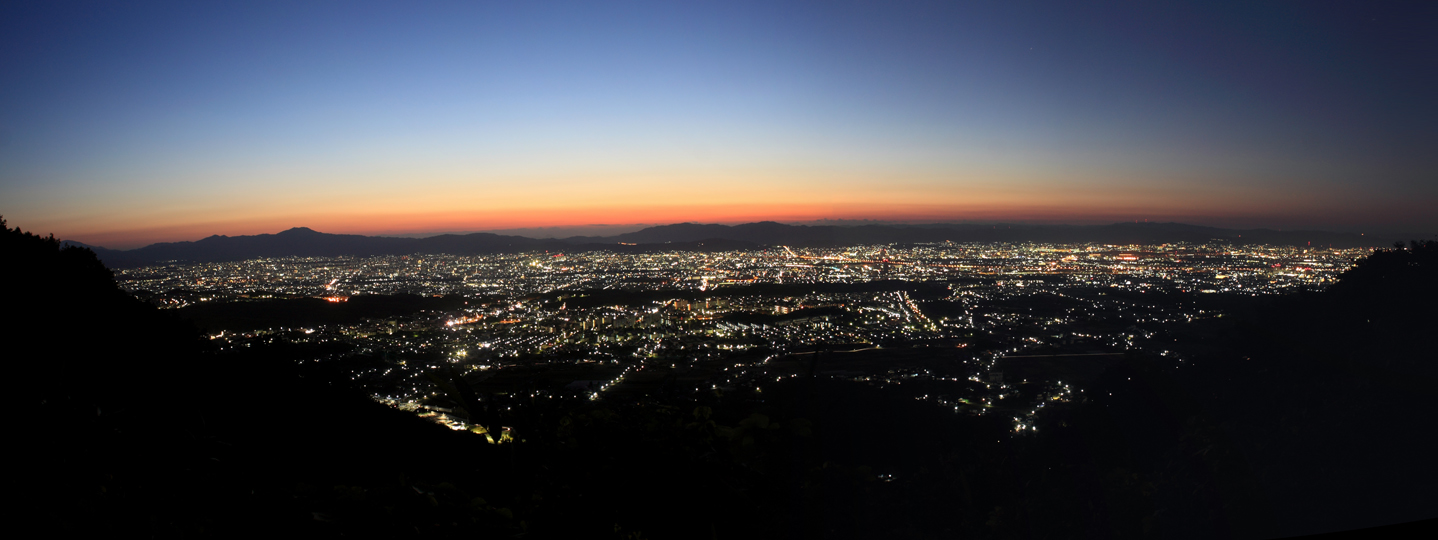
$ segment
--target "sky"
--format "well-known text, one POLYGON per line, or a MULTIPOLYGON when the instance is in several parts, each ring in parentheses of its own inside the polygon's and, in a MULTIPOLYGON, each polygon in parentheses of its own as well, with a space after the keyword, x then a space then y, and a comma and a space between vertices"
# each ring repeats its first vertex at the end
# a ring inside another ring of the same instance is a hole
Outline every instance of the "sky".
POLYGON ((112 248, 306 227, 326 232, 407 235, 444 231, 568 229, 646 223, 841 220, 1098 223, 1143 219, 1223 226, 1438 233, 1438 3, 1432 2, 725 2, 10 2, 0 9, 0 213, 12 226, 112 248))

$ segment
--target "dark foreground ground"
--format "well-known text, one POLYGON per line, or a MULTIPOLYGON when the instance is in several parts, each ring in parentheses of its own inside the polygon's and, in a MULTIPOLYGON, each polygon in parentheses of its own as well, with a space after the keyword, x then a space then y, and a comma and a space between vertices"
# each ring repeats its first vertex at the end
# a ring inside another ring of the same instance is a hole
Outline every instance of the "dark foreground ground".
POLYGON ((1043 416, 1036 436, 1013 437, 1009 418, 962 416, 881 387, 823 377, 799 377, 764 387, 762 400, 749 391, 642 400, 562 401, 527 408, 517 443, 490 444, 482 437, 450 431, 371 401, 320 368, 302 368, 290 360, 304 351, 282 343, 236 355, 208 352, 192 327, 123 294, 93 254, 6 227, 2 237, 6 415, 12 456, 7 522, 52 534, 134 534, 157 537, 298 534, 321 537, 724 538, 1262 538, 1333 531, 1432 518, 1438 505, 1438 439, 1430 428, 1435 406, 1435 244, 1375 253, 1329 291, 1252 305, 1239 315, 1192 325, 1166 338, 1193 361, 1180 369, 1137 353, 1116 359, 1093 377, 1087 399, 1043 416))

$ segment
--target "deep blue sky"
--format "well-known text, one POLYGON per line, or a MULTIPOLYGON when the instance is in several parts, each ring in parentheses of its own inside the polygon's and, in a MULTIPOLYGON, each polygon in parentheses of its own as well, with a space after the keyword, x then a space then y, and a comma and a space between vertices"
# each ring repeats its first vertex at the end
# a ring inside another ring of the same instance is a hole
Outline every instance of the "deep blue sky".
POLYGON ((335 232, 401 232, 600 223, 836 218, 1098 221, 1144 218, 1224 225, 1425 231, 1438 230, 1438 2, 1128 2, 1006 2, 422 3, 9 3, 0 10, 0 210, 12 223, 80 240, 120 245, 307 226, 335 232))

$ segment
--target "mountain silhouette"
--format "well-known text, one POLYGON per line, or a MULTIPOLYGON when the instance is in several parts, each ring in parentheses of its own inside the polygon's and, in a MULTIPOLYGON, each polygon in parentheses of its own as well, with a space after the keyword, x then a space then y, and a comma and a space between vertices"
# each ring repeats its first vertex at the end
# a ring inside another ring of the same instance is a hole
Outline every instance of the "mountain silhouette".
POLYGON ((768 221, 735 225, 685 223, 659 226, 609 237, 573 237, 562 239, 543 239, 486 233, 446 234, 423 238, 405 238, 323 233, 302 226, 273 234, 234 236, 215 235, 196 241, 158 243, 132 250, 114 250, 67 240, 66 244, 90 249, 107 265, 118 268, 172 261, 191 262, 217 262, 273 257, 317 257, 434 254, 471 255, 535 251, 578 252, 601 250, 624 252, 648 252, 673 250, 716 251, 752 248, 762 246, 825 247, 872 244, 935 242, 1011 242, 1133 244, 1156 244, 1180 242, 1349 247, 1384 245, 1388 242, 1357 234, 1317 231, 1237 230, 1173 223, 1120 223, 1097 226, 995 224, 860 225, 856 226, 792 225, 768 221))

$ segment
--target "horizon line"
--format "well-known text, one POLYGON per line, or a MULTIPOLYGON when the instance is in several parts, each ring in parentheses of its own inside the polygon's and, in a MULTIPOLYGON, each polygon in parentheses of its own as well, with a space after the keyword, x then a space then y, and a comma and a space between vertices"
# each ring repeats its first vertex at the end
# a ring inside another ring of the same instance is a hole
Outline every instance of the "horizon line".
MULTIPOLYGON (((234 238, 273 235, 295 230, 306 230, 320 234, 360 236, 376 238, 394 238, 423 239, 449 235, 489 234, 527 238, 535 240, 565 240, 575 238, 606 238, 653 228, 683 225, 720 226, 730 227, 766 223, 803 227, 815 226, 852 227, 871 225, 889 226, 952 225, 976 226, 989 225, 1017 225, 1037 227, 1100 227, 1130 224, 1178 225, 1227 231, 1311 232, 1315 233, 1367 235, 1366 233, 1309 227, 1229 227, 1182 222, 1141 219, 1130 221, 1112 221, 1004 220, 904 220, 823 218, 811 220, 772 220, 713 222, 689 221, 660 224, 597 224, 566 226, 562 225, 453 231, 381 232, 328 232, 301 225, 270 232, 231 235, 213 234, 188 240, 167 240, 114 248, 73 238, 56 237, 61 241, 115 251, 130 251, 161 244, 195 242, 214 237, 234 238), (519 231, 550 230, 578 230, 588 228, 614 228, 627 230, 601 235, 533 236, 513 233, 519 231)), ((1373 230, 1374 235, 1390 235, 1413 236, 1413 234, 1391 231, 1373 230)))

